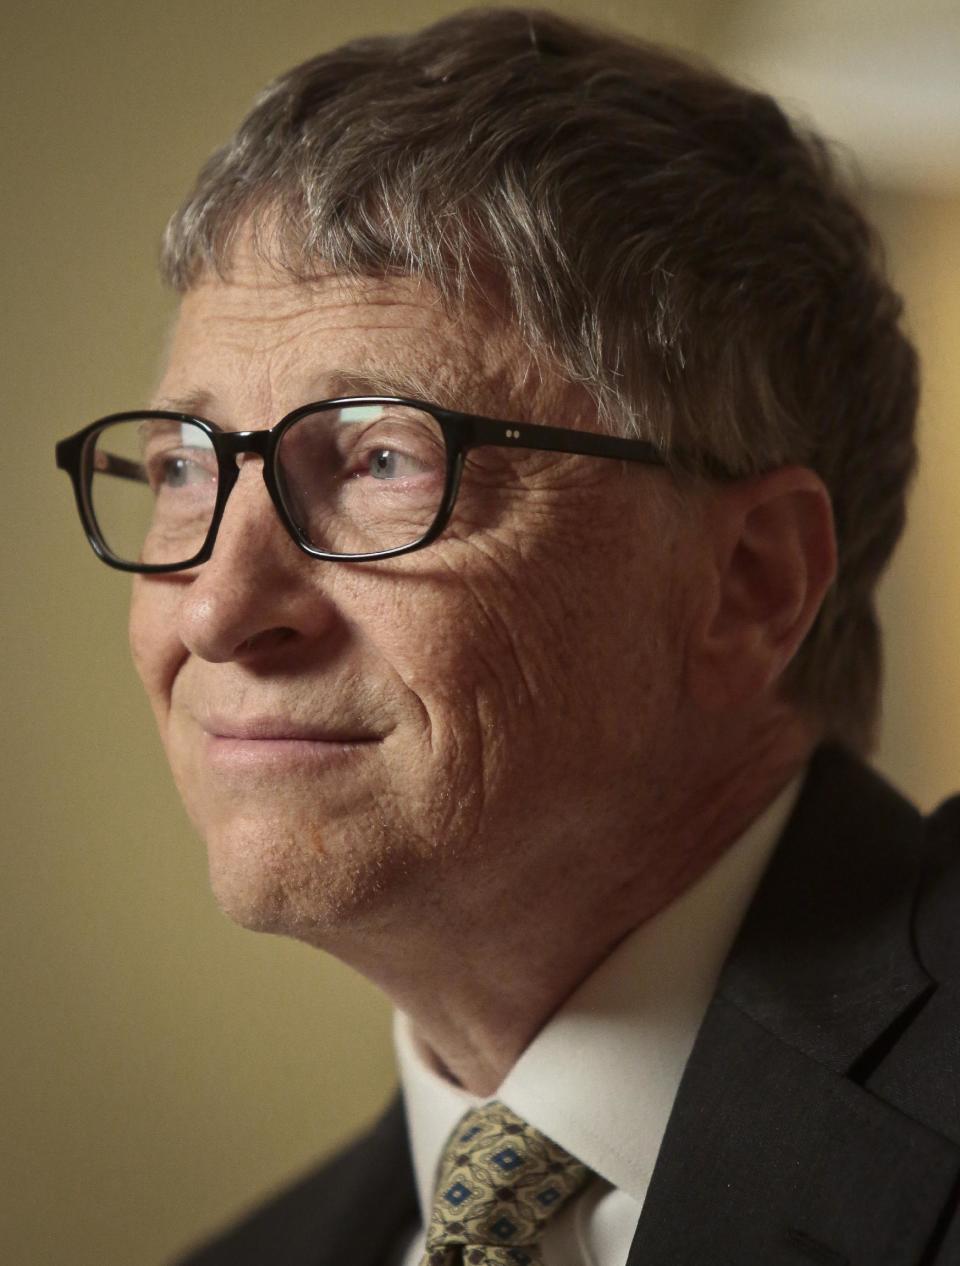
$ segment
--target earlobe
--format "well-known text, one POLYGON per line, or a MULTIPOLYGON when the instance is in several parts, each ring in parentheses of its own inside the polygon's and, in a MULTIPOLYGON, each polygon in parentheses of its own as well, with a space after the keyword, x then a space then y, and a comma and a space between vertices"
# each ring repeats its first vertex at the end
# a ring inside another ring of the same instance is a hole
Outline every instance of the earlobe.
POLYGON ((836 546, 831 503, 825 485, 816 473, 804 467, 788 467, 716 489, 704 517, 711 584, 707 585, 688 659, 691 690, 699 706, 710 712, 746 705, 774 689, 811 627, 836 573, 836 546))

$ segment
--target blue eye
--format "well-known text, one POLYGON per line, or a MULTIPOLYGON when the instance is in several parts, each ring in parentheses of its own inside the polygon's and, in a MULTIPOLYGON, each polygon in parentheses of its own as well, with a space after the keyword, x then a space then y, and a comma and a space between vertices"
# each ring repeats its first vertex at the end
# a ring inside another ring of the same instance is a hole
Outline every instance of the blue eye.
POLYGON ((173 487, 183 487, 189 480, 189 468, 191 464, 181 458, 168 460, 164 465, 162 474, 164 484, 173 487))
POLYGON ((428 468, 425 463, 412 456, 387 448, 374 450, 369 459, 368 472, 371 477, 381 480, 390 480, 398 478, 422 475, 428 468))
POLYGON ((150 463, 150 482, 156 490, 163 488, 178 490, 189 486, 208 482, 216 476, 202 464, 189 458, 174 456, 167 456, 157 463, 150 463))
POLYGON ((370 464, 370 474, 375 478, 387 479, 397 477, 397 454, 389 449, 382 449, 373 454, 370 464))

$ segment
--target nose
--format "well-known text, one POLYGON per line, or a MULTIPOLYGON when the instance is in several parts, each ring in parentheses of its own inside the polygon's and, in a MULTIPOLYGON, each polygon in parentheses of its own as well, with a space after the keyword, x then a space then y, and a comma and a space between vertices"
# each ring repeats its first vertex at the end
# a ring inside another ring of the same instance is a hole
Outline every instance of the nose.
POLYGON ((338 619, 337 611, 324 585, 331 566, 304 554, 292 541, 276 513, 257 468, 263 466, 257 459, 242 460, 240 472, 228 499, 211 557, 190 575, 179 608, 180 639, 189 651, 210 662, 247 661, 279 653, 287 656, 294 647, 328 635, 338 619))

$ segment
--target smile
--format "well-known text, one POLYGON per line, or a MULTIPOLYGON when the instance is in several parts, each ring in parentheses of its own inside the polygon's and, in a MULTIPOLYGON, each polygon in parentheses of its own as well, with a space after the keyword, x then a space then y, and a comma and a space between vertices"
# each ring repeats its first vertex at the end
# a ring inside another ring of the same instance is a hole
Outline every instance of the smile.
POLYGON ((266 766, 309 766, 314 769, 327 766, 336 766, 353 759, 375 747, 381 740, 366 738, 310 738, 293 735, 262 737, 240 737, 229 735, 206 734, 205 742, 206 756, 211 766, 234 770, 266 766))
POLYGON ((340 764, 377 745, 383 736, 367 733, 360 725, 306 724, 283 718, 257 718, 246 720, 234 720, 219 716, 210 716, 202 722, 206 755, 212 765, 231 769, 268 765, 308 765, 314 767, 340 764))

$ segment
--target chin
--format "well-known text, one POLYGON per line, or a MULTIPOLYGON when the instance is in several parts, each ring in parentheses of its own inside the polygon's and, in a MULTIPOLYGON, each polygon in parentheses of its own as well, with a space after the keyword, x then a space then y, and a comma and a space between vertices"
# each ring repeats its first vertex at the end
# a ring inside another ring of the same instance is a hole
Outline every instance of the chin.
POLYGON ((382 840, 364 840, 362 849, 332 830, 322 831, 316 824, 233 822, 201 831, 206 841, 211 889, 218 906, 232 921, 250 930, 288 936, 327 948, 335 948, 337 939, 376 919, 397 898, 397 890, 405 887, 406 867, 395 849, 382 840))

